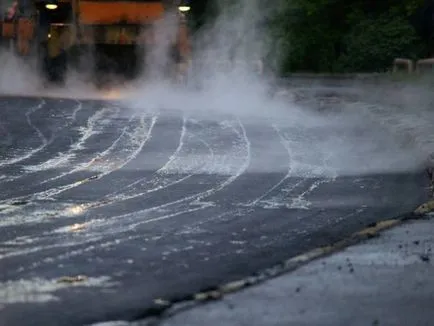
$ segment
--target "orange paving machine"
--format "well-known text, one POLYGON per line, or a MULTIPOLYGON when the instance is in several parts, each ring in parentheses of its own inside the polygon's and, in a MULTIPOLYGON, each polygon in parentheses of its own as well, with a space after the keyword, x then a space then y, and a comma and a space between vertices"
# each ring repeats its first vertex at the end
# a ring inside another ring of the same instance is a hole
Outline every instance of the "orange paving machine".
POLYGON ((49 81, 63 81, 68 72, 72 69, 79 71, 92 72, 97 81, 102 81, 108 73, 129 78, 134 78, 153 68, 146 65, 161 64, 161 57, 167 57, 161 70, 170 75, 181 73, 179 67, 187 67, 190 57, 189 34, 184 11, 177 0, 40 0, 19 0, 4 4, 8 0, 0 0, 4 14, 0 21, 1 33, 1 43, 4 50, 10 51, 23 58, 36 58, 37 67, 49 81), (154 60, 148 60, 152 51, 154 60))

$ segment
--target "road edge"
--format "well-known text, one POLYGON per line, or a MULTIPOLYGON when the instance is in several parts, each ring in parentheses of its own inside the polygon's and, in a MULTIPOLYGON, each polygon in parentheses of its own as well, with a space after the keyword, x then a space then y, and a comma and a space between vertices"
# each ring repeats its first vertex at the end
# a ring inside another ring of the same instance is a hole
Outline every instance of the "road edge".
POLYGON ((150 326, 159 324, 163 320, 202 304, 223 299, 225 296, 262 283, 280 276, 290 273, 315 260, 327 257, 370 239, 378 237, 387 230, 400 226, 413 221, 422 220, 430 220, 434 219, 434 201, 434 196, 433 199, 419 206, 412 212, 400 216, 396 218, 389 219, 374 223, 333 244, 316 248, 292 257, 277 264, 272 267, 263 270, 254 275, 248 276, 244 278, 219 285, 214 288, 199 292, 171 301, 160 298, 154 299, 154 306, 129 320, 130 323, 138 322, 142 325, 150 326))
MULTIPOLYGON (((434 152, 428 158, 426 162, 426 170, 429 178, 430 188, 429 200, 419 206, 413 211, 394 218, 388 219, 373 223, 362 229, 330 245, 315 248, 285 260, 261 271, 256 274, 237 280, 228 282, 207 290, 199 292, 171 301, 160 298, 154 299, 154 306, 144 311, 138 316, 133 317, 129 322, 138 322, 142 325, 150 326, 160 324, 162 320, 172 317, 177 314, 197 306, 208 302, 221 300, 225 296, 262 283, 280 276, 290 273, 315 260, 330 256, 352 246, 359 244, 370 239, 378 237, 386 231, 413 221, 422 220, 430 220, 434 219, 434 189, 434 152)), ((104 324, 92 324, 95 326, 104 324)))

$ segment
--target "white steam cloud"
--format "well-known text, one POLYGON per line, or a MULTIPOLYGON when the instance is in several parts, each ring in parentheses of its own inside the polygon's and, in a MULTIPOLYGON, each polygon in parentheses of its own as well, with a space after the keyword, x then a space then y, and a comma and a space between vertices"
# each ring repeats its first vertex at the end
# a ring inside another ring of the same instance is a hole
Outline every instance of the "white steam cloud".
MULTIPOLYGON (((270 94, 271 82, 264 74, 257 73, 261 68, 258 63, 270 49, 272 42, 264 27, 263 0, 242 0, 220 8, 221 14, 217 19, 197 33, 193 40, 193 61, 185 87, 173 82, 173 78, 167 78, 167 66, 170 61, 170 49, 176 35, 177 14, 169 13, 155 27, 158 45, 149 51, 144 59, 146 64, 142 77, 123 88, 118 87, 111 92, 102 92, 93 87, 79 74, 71 72, 65 86, 60 88, 45 88, 31 66, 27 67, 11 54, 4 51, 1 57, 0 93, 8 94, 43 95, 83 98, 109 98, 114 92, 114 97, 120 96, 125 106, 144 111, 166 109, 180 111, 186 115, 219 120, 223 117, 234 116, 258 130, 254 137, 262 137, 260 131, 265 126, 278 128, 294 162, 294 172, 309 175, 349 174, 353 175, 412 170, 421 167, 427 154, 428 145, 422 148, 417 141, 403 142, 396 136, 405 125, 411 138, 432 137, 434 133, 421 135, 419 130, 431 130, 422 124, 433 120, 426 109, 414 110, 414 101, 403 92, 394 92, 408 101, 400 113, 384 105, 380 111, 362 104, 343 104, 333 110, 323 112, 296 104, 288 97, 276 97, 270 94)), ((273 155, 271 146, 266 142, 271 141, 264 132, 262 156, 273 155)), ((428 93, 419 90, 418 103, 429 97, 428 93)), ((370 95, 361 88, 356 95, 363 95, 368 103, 370 95)), ((273 170, 274 167, 264 166, 263 170, 273 170)))

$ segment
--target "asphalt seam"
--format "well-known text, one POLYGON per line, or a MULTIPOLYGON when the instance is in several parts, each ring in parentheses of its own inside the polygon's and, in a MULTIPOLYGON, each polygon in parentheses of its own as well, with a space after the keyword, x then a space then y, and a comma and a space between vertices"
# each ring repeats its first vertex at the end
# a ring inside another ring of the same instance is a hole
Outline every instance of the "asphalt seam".
POLYGON ((130 320, 130 322, 139 321, 144 322, 150 326, 158 325, 166 319, 204 303, 221 300, 226 295, 260 284, 277 277, 294 271, 306 264, 318 259, 326 257, 367 240, 377 237, 385 231, 411 221, 433 219, 430 213, 434 211, 434 199, 419 206, 415 211, 393 219, 384 220, 370 225, 363 229, 354 233, 350 236, 335 243, 329 246, 319 247, 293 257, 255 274, 242 279, 226 283, 219 286, 170 301, 162 298, 155 299, 153 307, 148 309, 138 316, 130 320))

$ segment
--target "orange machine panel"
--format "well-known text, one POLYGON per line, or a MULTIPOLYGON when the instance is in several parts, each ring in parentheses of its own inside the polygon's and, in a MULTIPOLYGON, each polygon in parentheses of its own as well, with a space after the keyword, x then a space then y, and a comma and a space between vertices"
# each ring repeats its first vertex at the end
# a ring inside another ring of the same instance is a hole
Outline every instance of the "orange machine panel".
POLYGON ((34 25, 32 20, 24 18, 20 18, 18 21, 18 34, 20 37, 21 38, 25 40, 29 40, 33 38, 34 30, 34 25))
POLYGON ((164 8, 162 2, 135 2, 113 1, 79 1, 80 20, 82 24, 115 24, 123 21, 132 24, 138 24, 155 20, 161 18, 164 12, 164 8))
POLYGON ((15 32, 14 23, 9 23, 3 22, 2 25, 2 36, 7 38, 11 38, 15 36, 15 32))

